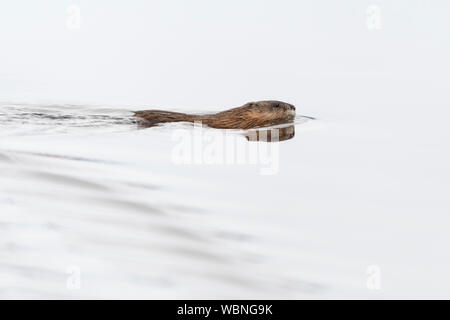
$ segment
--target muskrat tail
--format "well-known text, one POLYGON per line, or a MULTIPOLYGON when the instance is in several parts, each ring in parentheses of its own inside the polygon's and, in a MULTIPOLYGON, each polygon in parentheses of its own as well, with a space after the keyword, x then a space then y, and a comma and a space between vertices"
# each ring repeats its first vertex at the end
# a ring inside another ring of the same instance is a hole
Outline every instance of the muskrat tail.
POLYGON ((190 115, 183 113, 173 112, 158 110, 146 110, 140 111, 135 112, 134 116, 144 120, 147 122, 154 124, 160 123, 175 122, 195 122, 193 121, 201 120, 199 116, 194 115, 190 115))

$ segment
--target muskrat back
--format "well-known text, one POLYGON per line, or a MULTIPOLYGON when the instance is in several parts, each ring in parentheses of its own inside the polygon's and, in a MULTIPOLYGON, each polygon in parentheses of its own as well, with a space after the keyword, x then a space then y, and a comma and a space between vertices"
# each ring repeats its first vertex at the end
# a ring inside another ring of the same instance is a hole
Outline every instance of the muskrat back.
POLYGON ((239 107, 213 114, 197 115, 159 110, 145 110, 135 112, 135 116, 146 121, 150 124, 154 124, 172 122, 199 122, 210 127, 222 129, 247 129, 263 127, 293 122, 295 117, 295 108, 293 105, 279 101, 260 101, 258 102, 251 102, 239 107))

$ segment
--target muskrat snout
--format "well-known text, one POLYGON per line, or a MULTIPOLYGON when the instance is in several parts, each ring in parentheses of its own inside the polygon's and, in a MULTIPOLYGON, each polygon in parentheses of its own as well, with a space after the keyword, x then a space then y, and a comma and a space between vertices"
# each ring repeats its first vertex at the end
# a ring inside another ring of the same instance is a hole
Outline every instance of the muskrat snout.
POLYGON ((295 111, 295 106, 291 104, 287 103, 283 103, 284 108, 287 110, 291 110, 295 111))

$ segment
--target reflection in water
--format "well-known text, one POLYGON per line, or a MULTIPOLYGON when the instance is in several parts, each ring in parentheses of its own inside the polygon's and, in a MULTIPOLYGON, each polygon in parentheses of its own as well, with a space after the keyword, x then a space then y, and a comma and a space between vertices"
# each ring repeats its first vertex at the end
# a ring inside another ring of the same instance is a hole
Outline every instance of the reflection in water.
MULTIPOLYGON (((287 127, 268 128, 270 129, 265 128, 247 131, 243 134, 248 141, 271 142, 278 142, 287 140, 292 139, 295 135, 295 127, 293 124, 287 127)), ((146 121, 139 120, 135 123, 137 123, 139 129, 145 129, 159 126, 162 124, 146 121)), ((225 130, 223 129, 215 129, 218 130, 225 130)))
MULTIPOLYGON (((247 141, 272 142, 278 142, 287 140, 292 139, 295 135, 295 127, 293 124, 287 127, 265 128, 247 131, 243 135, 246 137, 247 141)), ((145 129, 163 125, 165 125, 160 123, 151 122, 144 120, 140 120, 135 121, 140 129, 145 129)), ((214 129, 217 130, 229 130, 227 129, 214 129)))
POLYGON ((137 125, 139 129, 144 129, 160 126, 163 124, 156 122, 152 122, 144 119, 138 118, 134 118, 134 120, 137 125))
POLYGON ((292 139, 295 135, 295 126, 291 124, 291 126, 279 128, 263 129, 256 130, 248 132, 244 134, 247 140, 250 141, 274 142, 278 142, 292 139))
MULTIPOLYGON (((171 154, 170 136, 173 128, 137 132, 130 111, 76 106, 0 105, 0 241, 0 298, 18 297, 23 298, 182 298, 186 297, 291 298, 321 294, 327 289, 327 284, 299 273, 302 263, 286 243, 297 243, 297 230, 288 231, 282 218, 274 225, 271 215, 264 215, 264 209, 246 201, 230 206, 229 192, 240 189, 233 182, 227 184, 224 173, 233 181, 247 174, 245 169, 235 167, 212 169, 203 167, 190 170, 173 164, 161 154, 171 154), (83 290, 67 290, 67 268, 71 266, 79 267, 82 273, 83 290), (251 212, 262 209, 256 221, 251 212), (224 181, 223 186, 211 188, 218 181, 224 181), (203 170, 208 170, 208 176, 203 176, 203 170)), ((275 137, 269 128, 250 131, 245 134, 248 140, 273 141, 275 137)), ((294 124, 278 130, 279 142, 294 137, 294 124)), ((241 131, 232 131, 234 137, 246 144, 241 131)), ((207 132, 220 135, 227 131, 214 129, 207 132)))

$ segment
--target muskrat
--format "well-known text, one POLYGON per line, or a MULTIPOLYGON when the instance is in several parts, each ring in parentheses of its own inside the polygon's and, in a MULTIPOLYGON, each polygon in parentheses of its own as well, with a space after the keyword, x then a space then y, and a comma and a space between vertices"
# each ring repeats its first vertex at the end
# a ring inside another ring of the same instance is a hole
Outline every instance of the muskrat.
POLYGON ((295 117, 295 108, 293 105, 279 101, 260 101, 258 102, 250 102, 242 106, 213 114, 209 114, 197 115, 159 110, 149 110, 137 111, 134 115, 139 118, 144 120, 150 126, 160 123, 175 122, 199 122, 212 128, 225 129, 247 129, 265 127, 293 122, 295 117))

